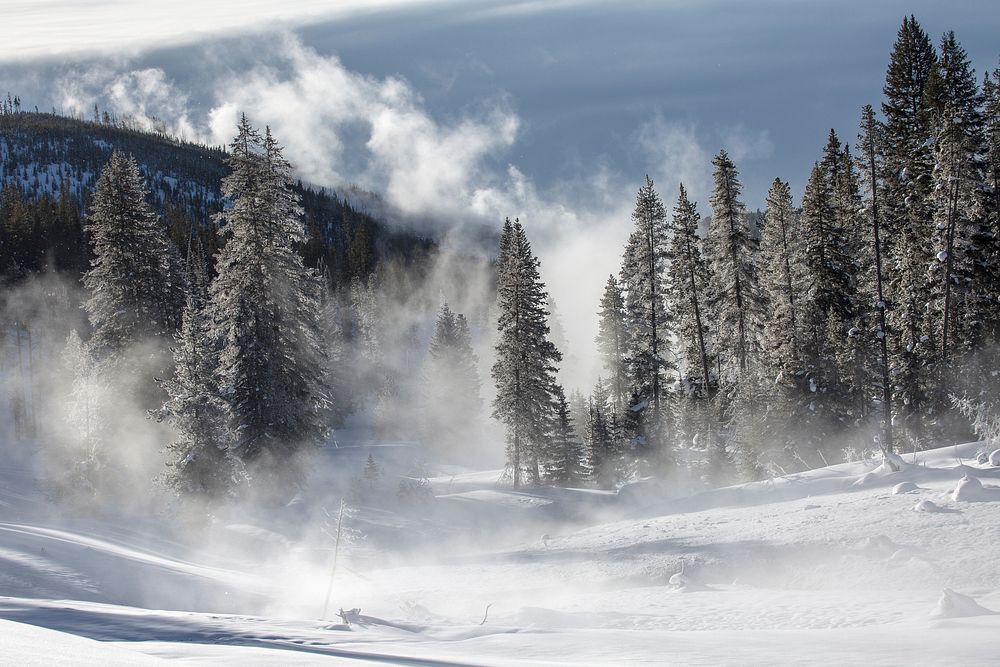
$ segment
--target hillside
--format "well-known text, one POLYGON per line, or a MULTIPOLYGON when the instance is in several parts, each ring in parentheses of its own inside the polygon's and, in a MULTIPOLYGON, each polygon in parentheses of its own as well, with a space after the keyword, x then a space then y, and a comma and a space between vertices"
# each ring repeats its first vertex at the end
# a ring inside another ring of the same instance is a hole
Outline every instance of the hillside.
MULTIPOLYGON (((76 210, 85 211, 97 179, 113 150, 136 156, 153 204, 171 227, 177 243, 184 244, 193 225, 204 230, 210 228, 213 215, 223 207, 219 184, 228 171, 224 149, 183 142, 156 133, 136 130, 119 123, 86 121, 52 114, 23 112, 0 114, 0 189, 13 188, 27 204, 44 201, 69 203, 76 210)), ((315 266, 321 258, 337 280, 348 281, 354 277, 368 275, 380 259, 393 258, 408 260, 418 257, 434 245, 432 241, 408 231, 396 229, 355 207, 342 196, 300 183, 296 187, 301 197, 310 243, 306 250, 307 261, 315 266)), ((30 247, 14 256, 45 257, 46 251, 60 244, 66 232, 57 225, 44 225, 37 238, 23 239, 17 234, 18 220, 13 218, 10 203, 5 199, 0 222, 9 229, 9 244, 45 245, 43 252, 30 247)), ((33 213, 35 218, 45 218, 44 214, 33 213)))
POLYGON ((495 484, 499 471, 442 470, 429 481, 435 497, 416 511, 406 503, 355 506, 348 523, 370 540, 345 539, 334 581, 331 609, 361 607, 349 624, 320 617, 332 559, 331 514, 303 518, 297 507, 335 507, 330 474, 359 473, 366 451, 387 461, 386 484, 394 485, 418 454, 404 448, 329 449, 316 461, 310 481, 293 505, 269 515, 218 516, 200 532, 182 537, 155 520, 122 521, 116 517, 63 517, 42 511, 40 483, 28 461, 1 469, 5 521, 0 527, 0 618, 5 619, 0 646, 24 664, 39 664, 53 644, 109 664, 160 664, 157 659, 213 665, 245 660, 257 664, 541 665, 546 664, 992 664, 1000 625, 1000 563, 993 552, 1000 529, 1000 469, 972 462, 977 444, 908 455, 897 473, 871 459, 702 494, 697 498, 633 503, 626 495, 551 489, 512 492, 495 484), (567 523, 563 508, 589 506, 589 517, 567 523), (477 541, 476 527, 491 539, 477 541))

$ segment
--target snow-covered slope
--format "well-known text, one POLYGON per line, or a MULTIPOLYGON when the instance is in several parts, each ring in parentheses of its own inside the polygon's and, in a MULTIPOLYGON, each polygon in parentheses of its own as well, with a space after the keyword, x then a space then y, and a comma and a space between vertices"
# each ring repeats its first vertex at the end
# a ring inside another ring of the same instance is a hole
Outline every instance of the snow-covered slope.
POLYGON ((166 522, 60 517, 48 514, 29 468, 14 466, 0 471, 0 619, 0 654, 16 656, 15 664, 45 664, 52 646, 86 664, 156 664, 156 659, 202 664, 524 664, 996 664, 1000 654, 1000 586, 1000 468, 974 463, 975 444, 908 455, 891 466, 871 461, 834 466, 773 480, 664 501, 629 489, 619 498, 590 491, 512 491, 496 487, 497 472, 452 472, 430 480, 436 499, 418 520, 401 509, 360 507, 353 525, 397 535, 398 550, 348 540, 334 579, 331 609, 361 607, 346 626, 332 611, 320 621, 332 559, 331 540, 283 536, 281 522, 220 517, 192 540, 169 533, 166 522), (588 522, 568 507, 588 507, 588 522), (456 534, 475 535, 463 543, 456 534))

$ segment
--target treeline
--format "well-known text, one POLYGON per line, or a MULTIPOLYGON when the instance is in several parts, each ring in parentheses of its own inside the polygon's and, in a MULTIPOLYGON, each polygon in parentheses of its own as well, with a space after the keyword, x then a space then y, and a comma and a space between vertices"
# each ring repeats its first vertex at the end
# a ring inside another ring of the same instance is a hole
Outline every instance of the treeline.
POLYGON ((699 234, 700 214, 681 184, 670 214, 648 177, 638 193, 620 273, 609 277, 599 308, 600 333, 596 341, 605 371, 586 400, 578 391, 569 399, 575 438, 567 443, 565 398, 553 378, 560 355, 549 342, 544 291, 520 223, 506 225, 499 263, 499 332, 495 415, 507 426, 512 481, 577 483, 589 478, 611 487, 637 474, 658 474, 723 483, 833 463, 869 450, 912 450, 972 437, 977 405, 995 402, 1000 316, 1000 68, 986 75, 981 85, 953 32, 944 33, 937 49, 912 16, 900 28, 887 71, 881 117, 866 105, 853 149, 831 130, 796 207, 788 183, 774 179, 763 218, 746 212, 737 167, 724 150, 715 157, 707 234, 699 234))
MULTIPOLYGON (((201 236, 211 260, 218 249, 214 218, 223 208, 221 182, 226 173, 226 150, 184 142, 155 131, 111 122, 92 122, 55 115, 21 110, 20 99, 14 96, 0 106, 0 187, 3 191, 0 227, 4 242, 0 251, 17 262, 0 264, 1 277, 8 282, 51 268, 80 276, 90 263, 88 244, 76 242, 87 230, 80 223, 89 206, 97 178, 114 150, 139 157, 139 169, 154 209, 163 217, 177 246, 185 253, 192 233, 201 236), (79 227, 68 236, 64 233, 67 224, 79 227), (32 220, 30 231, 24 228, 25 215, 32 220)), ((426 254, 434 245, 430 239, 405 231, 393 229, 332 193, 293 181, 292 187, 301 198, 307 235, 303 252, 309 267, 321 267, 333 286, 346 285, 356 278, 366 279, 382 261, 408 261, 426 254)))

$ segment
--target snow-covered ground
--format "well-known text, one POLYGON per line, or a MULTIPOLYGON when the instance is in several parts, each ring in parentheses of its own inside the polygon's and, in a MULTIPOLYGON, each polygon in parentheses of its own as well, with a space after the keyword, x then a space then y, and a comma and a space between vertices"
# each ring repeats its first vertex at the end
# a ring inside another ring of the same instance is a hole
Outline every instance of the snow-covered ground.
MULTIPOLYGON (((167 530, 167 520, 60 516, 52 512, 31 466, 13 464, 0 470, 0 617, 0 664, 355 664, 455 665, 636 664, 985 665, 1000 662, 1000 591, 1000 468, 974 462, 975 444, 908 455, 896 473, 875 461, 839 465, 773 480, 667 500, 631 489, 620 495, 584 490, 513 491, 496 486, 500 471, 449 471, 429 480, 435 498, 415 507, 362 506, 346 520, 356 537, 346 539, 334 580, 330 609, 361 607, 348 627, 332 611, 320 621, 332 563, 331 529, 337 512, 313 513, 293 530, 276 518, 219 517, 186 538, 167 530)), ((331 466, 362 458, 368 447, 323 458, 331 466)), ((382 456, 405 460, 405 446, 380 450, 382 456)), ((297 505, 315 502, 307 492, 297 505)))

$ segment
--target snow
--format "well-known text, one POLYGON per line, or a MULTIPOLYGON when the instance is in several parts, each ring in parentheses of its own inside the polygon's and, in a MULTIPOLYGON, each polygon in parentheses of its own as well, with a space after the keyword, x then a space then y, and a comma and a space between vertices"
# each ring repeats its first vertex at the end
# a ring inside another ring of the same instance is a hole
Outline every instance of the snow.
POLYGON ((88 665, 103 665, 109 667, 124 667, 165 666, 168 662, 137 651, 63 632, 55 631, 32 625, 0 620, 0 651, 4 664, 26 667, 54 667, 88 665))
MULTIPOLYGON (((329 545, 295 539, 283 522, 263 516, 220 517, 202 537, 217 544, 191 544, 156 518, 62 516, 49 512, 30 466, 0 466, 0 620, 0 662, 19 664, 345 664, 608 665, 637 664, 982 665, 994 663, 1000 620, 1000 566, 994 550, 1000 530, 1000 468, 970 464, 980 443, 847 463, 768 480, 687 495, 563 489, 514 489, 497 484, 501 470, 440 469, 430 479, 435 504, 415 518, 403 508, 359 506, 358 524, 383 546, 348 546, 334 588, 333 608, 362 608, 356 623, 318 620, 329 575, 329 545)), ((326 451, 315 466, 316 482, 301 492, 300 506, 310 506, 331 477, 325 466, 367 458, 360 447, 326 451)), ((395 474, 387 456, 386 476, 395 474)))
POLYGON ((958 593, 950 589, 945 588, 935 608, 931 614, 931 618, 960 618, 995 614, 997 613, 981 606, 972 597, 958 593))
POLYGON ((989 454, 988 461, 990 465, 996 467, 1000 467, 1000 449, 995 449, 989 454))

